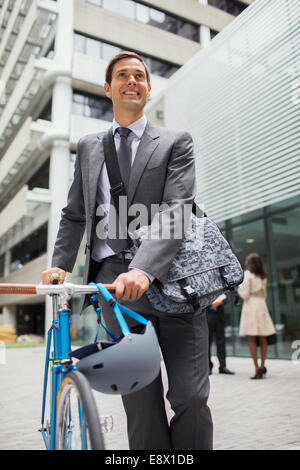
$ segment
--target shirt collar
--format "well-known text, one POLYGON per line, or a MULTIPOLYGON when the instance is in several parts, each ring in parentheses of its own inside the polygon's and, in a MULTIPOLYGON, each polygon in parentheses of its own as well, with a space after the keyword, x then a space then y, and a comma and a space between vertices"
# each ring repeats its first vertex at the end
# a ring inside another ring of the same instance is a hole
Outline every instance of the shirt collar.
MULTIPOLYGON (((141 118, 127 126, 140 140, 145 130, 146 125, 147 123, 147 119, 145 115, 144 114, 141 118)), ((113 133, 115 134, 116 129, 119 127, 121 127, 115 119, 113 121, 113 133)))

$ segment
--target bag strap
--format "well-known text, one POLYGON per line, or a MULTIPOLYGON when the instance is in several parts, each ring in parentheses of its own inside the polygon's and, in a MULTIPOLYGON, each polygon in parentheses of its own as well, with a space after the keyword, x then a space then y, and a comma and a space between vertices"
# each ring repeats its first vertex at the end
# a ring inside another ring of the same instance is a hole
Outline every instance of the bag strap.
POLYGON ((207 217, 207 214, 201 209, 200 208, 195 202, 196 201, 193 201, 192 208, 192 212, 197 218, 206 217, 207 217))
POLYGON ((124 183, 123 183, 120 171, 117 154, 115 146, 112 126, 104 136, 103 139, 104 156, 111 188, 110 187, 110 192, 114 201, 115 206, 118 214, 119 214, 119 196, 125 196, 127 195, 124 183))
MULTIPOLYGON (((110 192, 113 199, 116 211, 119 218, 119 196, 128 196, 121 176, 119 164, 115 145, 113 133, 113 128, 111 127, 104 136, 103 139, 104 156, 111 188, 110 187, 110 192)), ((128 225, 131 219, 128 215, 127 220, 127 227, 126 227, 128 247, 132 247, 132 241, 128 233, 128 225)))
MULTIPOLYGON (((148 320, 136 312, 124 306, 117 302, 107 289, 104 287, 102 283, 97 283, 91 282, 88 284, 96 286, 99 291, 105 299, 111 306, 115 314, 119 324, 122 332, 124 336, 128 335, 131 333, 125 320, 122 314, 124 314, 144 325, 148 325, 148 320)), ((102 324, 101 319, 101 309, 98 305, 98 295, 94 294, 91 298, 94 307, 98 318, 98 326, 94 342, 98 341, 97 340, 100 326, 102 326, 105 330, 111 337, 114 341, 118 339, 115 335, 102 324)))
MULTIPOLYGON (((120 171, 113 133, 113 128, 111 127, 104 136, 103 139, 104 155, 109 179, 111 187, 110 192, 113 198, 116 209, 119 215, 119 196, 127 195, 124 183, 123 183, 120 171)), ((193 214, 200 218, 200 217, 207 216, 205 212, 200 209, 198 205, 193 200, 192 210, 193 214)))

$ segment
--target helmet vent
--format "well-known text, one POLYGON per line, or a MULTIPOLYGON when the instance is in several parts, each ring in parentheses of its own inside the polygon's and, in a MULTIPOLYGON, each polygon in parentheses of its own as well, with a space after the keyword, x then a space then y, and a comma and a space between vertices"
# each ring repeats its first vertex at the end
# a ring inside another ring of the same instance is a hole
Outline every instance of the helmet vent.
POLYGON ((104 367, 103 364, 104 363, 99 363, 94 365, 93 364, 93 369, 99 369, 104 367))
POLYGON ((134 382, 131 387, 131 391, 132 390, 138 385, 138 382, 134 382))
POLYGON ((118 389, 117 385, 113 384, 112 383, 111 388, 113 391, 117 391, 118 389))

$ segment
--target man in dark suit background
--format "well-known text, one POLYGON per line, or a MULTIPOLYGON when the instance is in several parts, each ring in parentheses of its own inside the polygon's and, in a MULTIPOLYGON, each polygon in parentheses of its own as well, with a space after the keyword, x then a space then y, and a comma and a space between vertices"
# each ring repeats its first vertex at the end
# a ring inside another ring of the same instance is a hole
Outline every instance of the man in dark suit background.
POLYGON ((226 366, 226 351, 225 328, 225 319, 224 304, 226 301, 226 296, 227 295, 223 294, 217 298, 206 310, 207 319, 209 331, 209 364, 210 374, 212 374, 213 364, 211 357, 211 348, 213 340, 215 337, 217 352, 217 356, 219 363, 219 373, 224 374, 230 375, 234 375, 234 372, 230 371, 226 366))
MULTIPOLYGON (((168 376, 169 388, 167 397, 175 414, 169 423, 166 415, 161 375, 141 391, 122 397, 127 417, 130 449, 212 449, 212 423, 210 411, 207 405, 209 390, 207 351, 208 347, 208 332, 205 312, 198 311, 194 314, 170 314, 158 312, 151 306, 145 293, 154 278, 164 283, 169 268, 181 241, 180 237, 163 238, 155 236, 143 242, 133 259, 124 240, 111 241, 110 237, 99 237, 97 221, 98 208, 110 203, 110 186, 105 163, 102 140, 105 132, 84 136, 79 142, 73 182, 69 192, 67 205, 63 210, 52 261, 52 268, 42 274, 42 283, 49 283, 49 276, 54 272, 59 273, 63 283, 67 271, 72 272, 84 230, 87 237, 84 283, 92 281, 114 283, 116 297, 124 304, 142 314, 154 324, 158 337, 168 376)), ((135 53, 125 52, 114 57, 108 64, 104 89, 107 96, 112 99, 114 114, 113 128, 115 144, 122 176, 128 175, 127 187, 128 211, 142 203, 147 215, 146 225, 151 225, 152 233, 157 234, 168 225, 185 206, 190 208, 195 196, 195 171, 192 138, 187 132, 157 127, 148 122, 144 114, 144 108, 151 91, 149 70, 141 57, 135 53), (123 168, 125 156, 130 151, 130 170, 123 168), (166 207, 160 211, 152 211, 153 207, 166 203, 166 207)), ((106 324, 114 333, 119 333, 118 325, 110 307, 104 306, 103 313, 106 324)))

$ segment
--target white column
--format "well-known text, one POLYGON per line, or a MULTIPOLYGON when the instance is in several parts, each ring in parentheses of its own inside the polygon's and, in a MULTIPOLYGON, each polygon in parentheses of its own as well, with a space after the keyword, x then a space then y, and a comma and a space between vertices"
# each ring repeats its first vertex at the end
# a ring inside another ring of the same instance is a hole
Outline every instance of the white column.
MULTIPOLYGON (((67 200, 69 175, 69 164, 70 156, 69 143, 64 140, 55 140, 52 147, 50 159, 50 165, 49 186, 52 200, 48 225, 48 242, 47 251, 48 255, 47 264, 51 268, 51 261, 61 215, 61 211, 67 200)), ((55 51, 54 68, 60 70, 72 70, 73 48, 73 0, 58 0, 59 13, 55 41, 55 51)), ((72 100, 72 85, 71 78, 61 77, 58 76, 54 84, 52 100, 52 121, 55 128, 60 131, 70 133, 70 123, 72 100)), ((52 320, 52 301, 47 295, 46 304, 46 312, 45 327, 47 332, 52 320)))
MULTIPOLYGON (((210 29, 209 27, 204 25, 200 25, 199 29, 200 41, 201 46, 204 48, 208 47, 210 43, 211 39, 210 33, 210 29)), ((203 5, 208 5, 208 1, 206 0, 198 0, 199 3, 203 5)))
POLYGON ((1 320, 1 324, 6 325, 10 325, 16 328, 16 317, 17 305, 15 304, 13 305, 9 305, 3 306, 3 315, 1 320))
POLYGON ((10 273, 11 255, 11 249, 8 249, 5 254, 4 269, 4 277, 8 276, 10 273))

